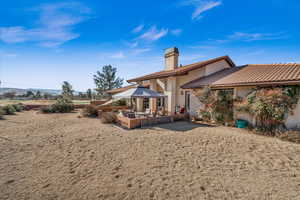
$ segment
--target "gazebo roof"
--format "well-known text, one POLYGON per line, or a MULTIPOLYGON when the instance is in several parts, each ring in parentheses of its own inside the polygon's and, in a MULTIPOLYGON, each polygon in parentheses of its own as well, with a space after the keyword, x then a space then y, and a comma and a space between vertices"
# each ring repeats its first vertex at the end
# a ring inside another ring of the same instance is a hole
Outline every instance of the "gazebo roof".
POLYGON ((166 97, 166 95, 159 93, 155 91, 149 89, 141 85, 139 85, 137 86, 129 89, 123 92, 119 93, 115 95, 113 95, 113 98, 119 98, 117 99, 126 98, 159 98, 166 97))

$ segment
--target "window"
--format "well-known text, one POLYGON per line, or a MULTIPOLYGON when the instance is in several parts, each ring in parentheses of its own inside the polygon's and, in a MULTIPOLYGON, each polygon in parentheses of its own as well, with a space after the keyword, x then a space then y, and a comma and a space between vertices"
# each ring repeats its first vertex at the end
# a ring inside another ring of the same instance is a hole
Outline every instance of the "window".
POLYGON ((160 98, 158 99, 157 100, 157 106, 160 107, 164 107, 165 103, 165 98, 160 98))
POLYGON ((149 108, 149 98, 144 98, 143 101, 143 108, 145 109, 149 108))
POLYGON ((191 92, 187 91, 185 93, 185 108, 187 111, 190 110, 190 93, 191 92))

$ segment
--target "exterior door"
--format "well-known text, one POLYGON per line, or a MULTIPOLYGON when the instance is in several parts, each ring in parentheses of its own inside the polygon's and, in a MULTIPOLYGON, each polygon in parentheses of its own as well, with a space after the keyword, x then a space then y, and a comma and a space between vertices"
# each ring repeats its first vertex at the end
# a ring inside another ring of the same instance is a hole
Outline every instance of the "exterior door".
POLYGON ((185 107, 186 111, 189 111, 190 109, 190 91, 185 91, 185 107))

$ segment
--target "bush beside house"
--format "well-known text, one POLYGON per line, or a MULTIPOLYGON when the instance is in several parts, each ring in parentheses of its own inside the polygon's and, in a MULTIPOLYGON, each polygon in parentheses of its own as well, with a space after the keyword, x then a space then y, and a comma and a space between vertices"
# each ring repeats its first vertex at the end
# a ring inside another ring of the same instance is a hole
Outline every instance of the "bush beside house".
POLYGON ((83 117, 98 117, 98 110, 97 106, 93 105, 87 105, 86 107, 82 109, 81 114, 83 117))

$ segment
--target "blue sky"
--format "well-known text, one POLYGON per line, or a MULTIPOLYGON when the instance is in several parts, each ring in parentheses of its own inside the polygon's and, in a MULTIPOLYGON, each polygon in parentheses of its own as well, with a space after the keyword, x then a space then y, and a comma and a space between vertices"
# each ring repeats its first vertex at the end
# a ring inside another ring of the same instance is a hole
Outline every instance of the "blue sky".
POLYGON ((187 64, 219 56, 228 55, 238 64, 293 62, 300 62, 300 23, 299 16, 300 4, 299 0, 245 0, 241 1, 225 0, 164 0, 160 1, 140 0, 123 1, 119 0, 102 1, 88 0, 83 1, 31 0, 2 0, 0 10, 0 79, 3 83, 0 87, 39 88, 60 88, 62 82, 66 80, 72 84, 76 90, 84 91, 88 88, 95 88, 92 78, 94 73, 104 65, 110 64, 118 68, 118 75, 126 79, 163 69, 163 49, 177 45, 180 51, 180 64, 187 64))

